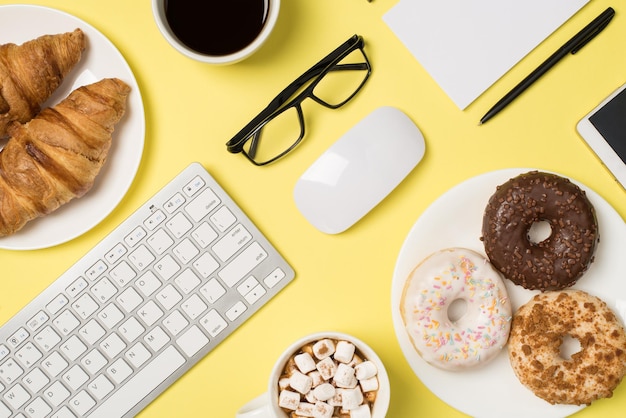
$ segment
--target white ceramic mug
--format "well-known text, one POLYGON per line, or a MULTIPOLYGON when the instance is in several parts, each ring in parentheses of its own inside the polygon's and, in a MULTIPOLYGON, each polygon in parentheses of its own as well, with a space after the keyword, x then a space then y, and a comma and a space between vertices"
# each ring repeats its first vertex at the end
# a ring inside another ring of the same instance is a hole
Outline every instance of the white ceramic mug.
MULTIPOLYGON (((166 5, 168 2, 173 3, 177 0, 152 0, 152 7, 154 18, 160 31, 167 41, 179 52, 191 58, 201 62, 213 64, 231 64, 243 60, 255 52, 263 45, 270 35, 274 28, 278 17, 280 6, 280 0, 265 0, 264 4, 265 12, 265 19, 260 31, 252 41, 240 49, 228 54, 213 55, 201 52, 191 47, 176 36, 169 23, 166 12, 166 5)), ((196 7, 200 7, 199 1, 196 7)), ((236 28, 236 22, 232 25, 236 28)), ((263 3, 264 0, 258 0, 263 3)))
POLYGON ((355 345, 357 351, 361 353, 366 359, 372 361, 377 367, 377 376, 379 385, 372 411, 372 418, 385 418, 388 409, 390 400, 390 385, 388 375, 382 362, 375 352, 364 342, 352 336, 337 332, 320 332, 303 337, 288 347, 280 356, 273 367, 269 379, 267 392, 246 403, 236 414, 236 418, 288 418, 288 415, 278 406, 279 392, 279 381, 287 361, 305 345, 327 338, 338 341, 342 340, 350 342, 355 345))

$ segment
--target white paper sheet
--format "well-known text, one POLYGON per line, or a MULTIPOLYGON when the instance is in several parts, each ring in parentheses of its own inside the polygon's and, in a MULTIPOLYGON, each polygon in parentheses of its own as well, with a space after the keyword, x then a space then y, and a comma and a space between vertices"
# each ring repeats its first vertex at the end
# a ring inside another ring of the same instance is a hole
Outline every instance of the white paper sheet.
POLYGON ((432 77, 459 108, 464 109, 518 62, 586 4, 590 0, 401 0, 382 18, 432 77))

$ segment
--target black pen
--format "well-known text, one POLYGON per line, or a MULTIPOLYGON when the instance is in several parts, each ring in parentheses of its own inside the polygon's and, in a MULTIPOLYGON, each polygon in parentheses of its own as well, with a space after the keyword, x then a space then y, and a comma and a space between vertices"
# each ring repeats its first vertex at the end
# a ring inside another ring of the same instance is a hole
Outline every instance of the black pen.
POLYGON ((480 120, 480 124, 484 123, 503 109, 532 84, 563 58, 569 54, 575 54, 585 45, 605 28, 611 20, 615 14, 614 8, 609 7, 567 42, 524 79, 491 108, 480 120))

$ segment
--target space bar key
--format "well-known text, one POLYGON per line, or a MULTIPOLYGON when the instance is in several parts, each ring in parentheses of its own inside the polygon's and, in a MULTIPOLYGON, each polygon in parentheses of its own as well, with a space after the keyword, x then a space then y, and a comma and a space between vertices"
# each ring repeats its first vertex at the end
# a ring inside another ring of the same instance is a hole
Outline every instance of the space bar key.
POLYGON ((185 359, 173 346, 169 346, 150 363, 136 374, 115 393, 98 406, 98 408, 88 415, 91 418, 113 418, 122 417, 127 413, 184 363, 185 359))

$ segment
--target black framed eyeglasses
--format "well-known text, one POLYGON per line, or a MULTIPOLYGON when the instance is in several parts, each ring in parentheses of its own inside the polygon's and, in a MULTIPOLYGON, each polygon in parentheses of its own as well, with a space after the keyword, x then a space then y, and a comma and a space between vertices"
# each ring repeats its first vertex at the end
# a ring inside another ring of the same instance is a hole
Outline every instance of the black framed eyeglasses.
POLYGON ((308 98, 327 108, 336 109, 350 101, 361 89, 371 74, 371 65, 363 49, 364 41, 360 35, 354 35, 294 81, 272 100, 267 107, 263 110, 230 140, 226 144, 228 151, 232 153, 242 153, 254 164, 260 166, 274 162, 293 150, 305 137, 305 123, 301 103, 308 98))

